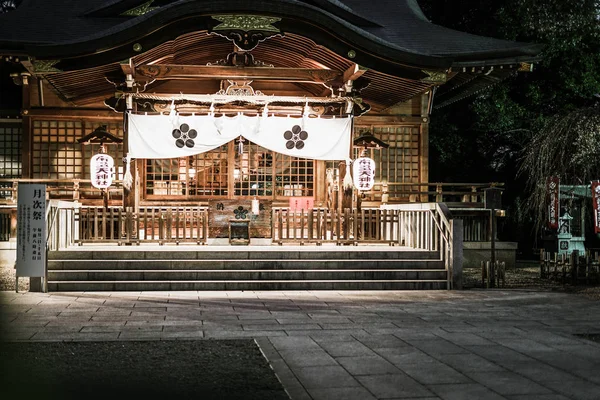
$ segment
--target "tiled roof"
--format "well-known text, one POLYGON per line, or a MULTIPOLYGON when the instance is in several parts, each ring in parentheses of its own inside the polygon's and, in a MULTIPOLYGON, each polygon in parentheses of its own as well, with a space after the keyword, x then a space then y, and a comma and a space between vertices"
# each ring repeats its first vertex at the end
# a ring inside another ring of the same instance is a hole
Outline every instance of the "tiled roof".
POLYGON ((338 30, 332 33, 343 41, 355 43, 357 39, 384 57, 401 62, 398 55, 435 59, 447 59, 445 64, 459 65, 464 62, 507 58, 534 57, 540 52, 540 46, 501 40, 464 33, 432 24, 425 18, 415 0, 305 0, 280 0, 276 2, 265 0, 246 1, 236 0, 207 1, 187 0, 155 0, 153 4, 161 6, 150 13, 136 17, 128 17, 119 15, 124 11, 143 4, 148 0, 24 0, 18 9, 0 16, 0 53, 12 51, 28 55, 42 54, 42 59, 47 52, 38 53, 45 46, 60 47, 63 54, 67 55, 68 51, 82 51, 88 42, 90 48, 102 44, 102 38, 111 38, 111 44, 120 38, 130 40, 137 30, 138 36, 143 36, 148 30, 192 13, 208 12, 213 7, 219 7, 220 11, 228 9, 232 12, 246 13, 266 11, 287 18, 311 18, 318 24, 338 30))

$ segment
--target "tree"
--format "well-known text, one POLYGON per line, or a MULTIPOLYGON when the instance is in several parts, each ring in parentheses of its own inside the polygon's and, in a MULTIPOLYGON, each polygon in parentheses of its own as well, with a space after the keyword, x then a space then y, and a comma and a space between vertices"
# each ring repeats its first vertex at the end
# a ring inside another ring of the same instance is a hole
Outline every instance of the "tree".
MULTIPOLYGON (((424 12, 433 23, 476 34, 506 39, 545 44, 541 62, 535 64, 533 72, 515 75, 467 102, 461 102, 434 112, 431 117, 431 176, 433 180, 454 181, 476 179, 485 173, 488 181, 505 181, 506 189, 502 202, 507 205, 509 217, 505 226, 505 234, 512 239, 526 231, 539 216, 523 208, 522 204, 535 204, 534 197, 540 198, 526 178, 527 167, 520 168, 522 163, 540 157, 550 157, 550 154, 534 156, 541 140, 549 135, 566 135, 566 129, 553 129, 563 116, 566 121, 573 121, 573 117, 592 114, 600 92, 600 0, 548 0, 541 2, 534 0, 461 1, 443 0, 418 0, 424 12), (478 160, 479 166, 469 169, 461 168, 465 160, 478 160), (452 148, 452 143, 473 143, 469 147, 452 148), (448 135, 463 139, 450 141, 448 135)), ((580 164, 572 164, 569 179, 586 176, 586 172, 579 170, 580 164)), ((559 146, 562 140, 570 140, 572 135, 553 142, 547 142, 546 146, 559 146)), ((584 151, 581 147, 569 146, 571 152, 584 151)), ((580 139, 591 138, 581 133, 580 139)))
POLYGON ((553 176, 559 177, 562 182, 567 182, 571 184, 586 185, 592 180, 600 179, 600 104, 592 107, 578 109, 565 115, 560 114, 550 119, 544 128, 535 135, 527 147, 522 166, 522 172, 527 178, 528 187, 530 194, 527 205, 528 210, 535 216, 537 232, 541 229, 544 221, 547 220, 546 207, 548 193, 545 184, 547 178, 553 176))

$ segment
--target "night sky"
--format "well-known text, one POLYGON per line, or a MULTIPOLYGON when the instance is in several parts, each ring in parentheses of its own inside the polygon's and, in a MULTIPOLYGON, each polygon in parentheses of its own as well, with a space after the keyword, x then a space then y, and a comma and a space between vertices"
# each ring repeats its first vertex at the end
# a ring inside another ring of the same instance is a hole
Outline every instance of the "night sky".
POLYGON ((11 64, 4 61, 0 61, 0 117, 7 114, 12 115, 19 112, 21 105, 21 87, 14 84, 9 74, 22 71, 22 67, 11 64))

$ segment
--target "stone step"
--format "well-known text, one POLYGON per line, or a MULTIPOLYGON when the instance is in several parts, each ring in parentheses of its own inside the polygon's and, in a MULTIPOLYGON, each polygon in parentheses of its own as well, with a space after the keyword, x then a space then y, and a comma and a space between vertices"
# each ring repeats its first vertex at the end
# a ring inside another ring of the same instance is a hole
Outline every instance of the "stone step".
POLYGON ((256 247, 166 246, 145 248, 141 246, 69 249, 49 253, 48 289, 53 291, 170 290, 388 290, 445 289, 447 285, 447 274, 438 252, 387 246, 371 247, 339 246, 272 246, 256 247))
POLYGON ((152 260, 147 259, 139 260, 116 260, 112 259, 100 260, 72 259, 73 260, 55 259, 48 261, 48 271, 61 270, 233 270, 255 270, 308 269, 312 270, 345 269, 436 269, 443 268, 443 262, 439 260, 407 259, 378 259, 358 260, 336 259, 291 259, 244 260, 240 259, 220 260, 201 259, 203 260, 189 259, 152 260))
POLYGON ((236 281, 109 281, 102 281, 98 282, 92 281, 56 281, 48 282, 48 291, 176 291, 203 290, 210 291, 233 290, 440 290, 447 289, 447 280, 434 280, 426 281, 420 280, 410 281, 406 280, 392 281, 388 280, 380 281, 373 280, 349 281, 340 280, 332 281, 282 281, 278 280, 268 281, 247 281, 240 280, 236 281))
POLYGON ((343 270, 206 270, 199 271, 193 270, 83 270, 49 271, 48 278, 50 282, 59 281, 239 281, 285 281, 289 280, 308 281, 362 281, 367 280, 382 281, 387 280, 391 281, 442 280, 446 279, 446 273, 445 269, 427 270, 397 270, 393 269, 385 270, 348 270, 343 270))
POLYGON ((297 245, 293 248, 274 246, 269 246, 267 250, 256 249, 250 250, 240 250, 240 247, 233 246, 225 250, 215 249, 208 246, 197 246, 181 250, 176 247, 166 247, 160 250, 146 250, 142 247, 116 247, 110 250, 91 250, 84 247, 80 250, 65 250, 48 252, 48 260, 74 260, 78 259, 97 260, 180 260, 187 259, 210 260, 237 260, 246 259, 250 260, 285 259, 320 259, 324 260, 333 259, 358 259, 362 260, 375 259, 439 259, 439 253, 435 251, 412 250, 390 247, 382 247, 387 250, 372 250, 354 247, 334 246, 327 247, 323 246, 309 246, 299 249, 297 245))

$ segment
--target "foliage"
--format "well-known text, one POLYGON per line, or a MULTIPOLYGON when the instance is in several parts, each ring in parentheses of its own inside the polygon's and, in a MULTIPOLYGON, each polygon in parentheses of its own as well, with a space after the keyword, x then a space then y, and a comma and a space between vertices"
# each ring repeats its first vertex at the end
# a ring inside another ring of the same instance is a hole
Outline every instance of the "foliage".
MULTIPOLYGON (((535 64, 534 73, 522 73, 471 99, 470 104, 460 103, 435 111, 432 116, 431 136, 433 147, 437 147, 445 161, 444 165, 432 166, 432 173, 443 172, 437 180, 454 180, 454 176, 447 173, 458 168, 449 168, 446 162, 452 157, 453 149, 444 149, 434 143, 447 135, 449 124, 469 139, 478 142, 477 157, 489 160, 488 170, 514 178, 516 170, 512 165, 517 164, 523 148, 537 131, 543 127, 549 117, 591 105, 600 90, 600 0, 549 0, 541 2, 535 0, 465 1, 458 2, 450 0, 420 0, 421 6, 432 22, 472 33, 506 39, 541 43, 545 44, 541 62, 535 64)), ((453 158, 455 163, 460 163, 465 158, 453 158)))
POLYGON ((600 105, 573 111, 565 115, 558 115, 550 119, 544 128, 535 135, 528 146, 524 157, 521 171, 527 178, 530 195, 528 206, 530 212, 535 215, 536 227, 538 231, 546 219, 545 211, 547 202, 546 177, 557 176, 564 182, 572 184, 586 185, 592 180, 600 179, 600 113, 600 105))
MULTIPOLYGON (((519 74, 468 100, 434 111, 431 117, 430 137, 432 153, 429 177, 435 181, 463 181, 467 180, 502 181, 507 184, 502 203, 508 208, 507 235, 512 239, 526 231, 539 216, 526 211, 539 206, 540 194, 535 192, 533 183, 544 173, 551 173, 551 165, 535 174, 521 163, 550 156, 550 154, 535 154, 543 137, 549 140, 545 145, 551 147, 569 143, 562 154, 569 162, 554 158, 557 167, 570 170, 563 177, 565 183, 576 183, 580 180, 587 180, 589 171, 579 169, 583 164, 574 161, 588 159, 593 149, 588 141, 594 139, 581 131, 559 128, 561 116, 565 116, 564 124, 573 123, 577 117, 586 118, 593 113, 593 107, 600 99, 600 0, 481 0, 418 0, 423 10, 432 22, 454 29, 495 38, 545 44, 540 61, 535 63, 533 72, 519 74), (569 134, 553 142, 549 138, 569 134), (578 133, 578 143, 573 137, 578 133)), ((557 170, 551 175, 560 175, 562 171, 557 170)))

